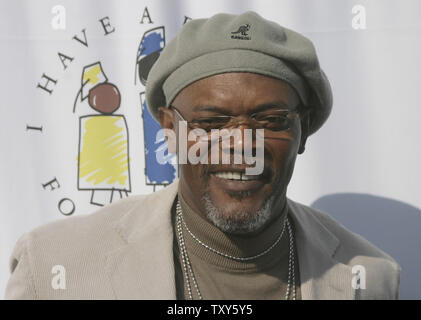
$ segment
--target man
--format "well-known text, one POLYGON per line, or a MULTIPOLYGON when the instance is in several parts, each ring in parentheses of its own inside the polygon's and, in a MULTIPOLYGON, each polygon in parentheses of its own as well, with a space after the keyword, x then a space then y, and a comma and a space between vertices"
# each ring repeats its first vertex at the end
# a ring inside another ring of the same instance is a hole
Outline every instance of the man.
MULTIPOLYGON (((320 66, 312 43, 301 35, 264 19, 253 11, 238 15, 219 14, 210 18, 190 21, 164 50, 149 72, 146 89, 148 108, 164 129, 176 131, 175 141, 168 135, 170 150, 182 153, 180 145, 185 144, 189 155, 197 155, 196 142, 207 136, 208 150, 221 151, 215 160, 192 163, 191 158, 180 164, 180 179, 162 190, 146 196, 134 196, 106 207, 91 215, 75 217, 43 226, 23 236, 18 242, 11 258, 11 275, 5 298, 18 299, 326 299, 398 299, 400 267, 393 259, 361 237, 349 231, 326 214, 288 199, 286 194, 297 154, 303 154, 307 137, 317 131, 327 119, 332 105, 330 85, 320 66), (251 175, 246 171, 253 166, 246 159, 246 150, 259 154, 265 160, 261 171, 251 175), (212 133, 222 129, 238 131, 244 135, 224 147, 222 135, 212 140, 212 133), (65 271, 65 289, 52 286, 54 265, 65 271), (200 129, 203 136, 183 142, 179 132, 184 124, 189 133, 200 129), (221 162, 222 154, 228 154, 231 161, 239 150, 242 162, 221 162), (246 130, 252 129, 252 139, 246 139, 246 130)), ((211 159, 210 153, 200 159, 211 159)))

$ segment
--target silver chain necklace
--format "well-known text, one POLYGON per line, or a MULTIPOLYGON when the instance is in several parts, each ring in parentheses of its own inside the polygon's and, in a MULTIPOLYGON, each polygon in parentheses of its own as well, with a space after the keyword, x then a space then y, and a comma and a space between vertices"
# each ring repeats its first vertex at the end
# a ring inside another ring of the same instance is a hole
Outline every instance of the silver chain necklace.
POLYGON ((268 248, 262 252, 254 256, 248 257, 236 257, 221 252, 207 245, 197 238, 189 229, 183 218, 180 202, 178 199, 176 207, 177 237, 179 244, 183 267, 183 271, 186 281, 186 285, 190 301, 193 300, 191 282, 192 282, 201 301, 203 298, 200 291, 187 253, 184 238, 183 229, 183 225, 194 240, 207 249, 221 256, 237 261, 248 261, 262 256, 267 253, 276 246, 284 234, 285 226, 286 225, 288 229, 290 239, 289 248, 288 277, 287 289, 285 296, 285 300, 288 300, 291 290, 292 285, 292 300, 296 300, 295 272, 294 255, 294 243, 291 225, 287 217, 284 219, 282 231, 280 235, 274 243, 268 248))

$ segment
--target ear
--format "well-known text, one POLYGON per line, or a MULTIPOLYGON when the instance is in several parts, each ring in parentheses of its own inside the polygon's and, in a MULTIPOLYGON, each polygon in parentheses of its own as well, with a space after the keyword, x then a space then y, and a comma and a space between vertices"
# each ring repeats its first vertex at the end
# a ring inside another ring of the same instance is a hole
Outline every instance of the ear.
POLYGON ((301 117, 301 138, 299 147, 298 154, 300 154, 304 153, 305 149, 305 146, 307 139, 309 131, 310 123, 310 112, 305 112, 301 117))
POLYGON ((175 126, 174 115, 173 111, 168 108, 164 106, 158 108, 158 115, 160 124, 162 128, 172 132, 172 134, 165 134, 165 137, 167 141, 168 148, 168 152, 174 154, 176 153, 176 139, 175 126))
POLYGON ((162 106, 158 108, 158 114, 159 122, 160 124, 163 129, 174 129, 174 118, 173 111, 166 107, 164 106, 162 106))

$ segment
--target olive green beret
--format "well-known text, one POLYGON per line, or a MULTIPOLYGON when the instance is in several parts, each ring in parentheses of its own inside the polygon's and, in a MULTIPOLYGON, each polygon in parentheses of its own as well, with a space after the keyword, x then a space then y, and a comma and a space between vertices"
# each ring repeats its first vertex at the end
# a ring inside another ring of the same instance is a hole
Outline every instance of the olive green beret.
POLYGON ((311 41, 302 35, 263 18, 255 12, 249 11, 240 15, 222 14, 217 14, 208 19, 198 19, 187 22, 175 38, 166 46, 157 60, 153 65, 148 75, 146 83, 146 101, 149 109, 154 118, 158 121, 158 108, 162 106, 169 106, 180 91, 190 84, 198 80, 212 75, 230 72, 249 72, 273 77, 287 82, 295 89, 303 104, 311 110, 310 135, 318 130, 329 116, 332 106, 332 95, 329 82, 325 74, 320 67, 315 49, 311 41))

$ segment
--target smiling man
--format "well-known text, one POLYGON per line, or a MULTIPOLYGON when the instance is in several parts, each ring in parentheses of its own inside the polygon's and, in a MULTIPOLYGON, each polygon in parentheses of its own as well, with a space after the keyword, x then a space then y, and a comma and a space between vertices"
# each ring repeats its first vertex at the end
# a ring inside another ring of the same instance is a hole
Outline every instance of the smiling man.
MULTIPOLYGON (((158 110, 162 127, 177 130, 180 119, 189 124, 196 123, 195 128, 202 126, 205 131, 229 128, 236 117, 243 118, 236 123, 237 128, 253 128, 264 130, 264 171, 257 175, 248 175, 245 169, 251 165, 237 164, 233 160, 236 147, 240 144, 240 150, 248 148, 256 152, 256 138, 245 145, 244 134, 225 147, 219 141, 213 144, 221 148, 219 164, 185 164, 180 166, 179 203, 174 228, 178 230, 178 245, 175 250, 179 266, 176 273, 180 298, 194 298, 263 299, 300 298, 297 259, 293 259, 295 252, 290 222, 286 218, 288 210, 286 196, 286 188, 291 177, 297 153, 303 152, 307 131, 307 117, 294 88, 285 81, 250 72, 246 66, 243 72, 232 72, 213 75, 196 81, 184 88, 173 101, 170 108, 162 107, 158 110), (223 153, 230 154, 230 164, 222 164, 223 153)), ((192 140, 186 148, 192 147, 192 140)))
POLYGON ((332 106, 330 83, 320 67, 313 44, 304 36, 265 19, 252 11, 239 15, 219 14, 207 19, 189 21, 164 50, 149 72, 146 90, 148 108, 164 129, 174 131, 176 135, 168 136, 171 151, 180 153, 180 145, 191 151, 197 142, 207 136, 207 161, 193 162, 188 156, 186 162, 180 163, 178 180, 164 189, 147 196, 134 196, 111 205, 91 215, 71 218, 41 227, 25 235, 18 242, 11 258, 11 275, 5 298, 155 299, 398 299, 400 267, 392 258, 361 237, 348 230, 324 213, 293 201, 287 197, 287 187, 292 176, 297 155, 304 152, 307 138, 321 127, 328 117, 332 106), (52 287, 52 268, 58 265, 65 271, 65 289, 52 287), (212 137, 219 130, 236 131, 242 134, 225 145, 222 136, 212 137), (190 133, 200 131, 202 136, 187 140, 179 134, 181 125, 190 133), (247 171, 262 160, 262 171, 252 175, 247 171), (248 162, 246 153, 255 155, 255 164, 248 162), (233 159, 239 154, 242 161, 238 163, 233 159), (218 151, 216 160, 211 158, 214 151, 218 151), (247 130, 251 130, 251 139, 247 139, 247 130), (229 161, 221 160, 227 154, 229 161))

